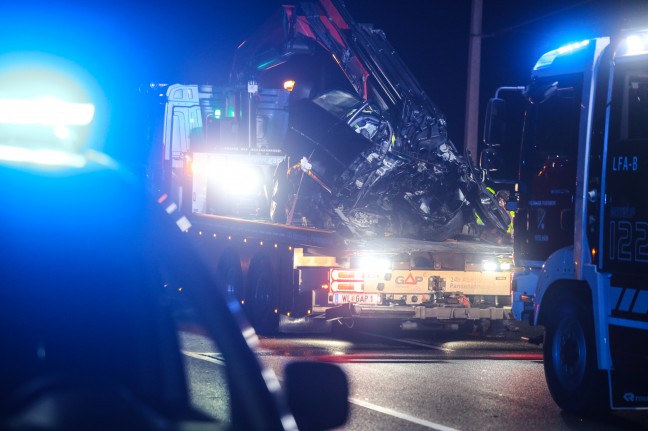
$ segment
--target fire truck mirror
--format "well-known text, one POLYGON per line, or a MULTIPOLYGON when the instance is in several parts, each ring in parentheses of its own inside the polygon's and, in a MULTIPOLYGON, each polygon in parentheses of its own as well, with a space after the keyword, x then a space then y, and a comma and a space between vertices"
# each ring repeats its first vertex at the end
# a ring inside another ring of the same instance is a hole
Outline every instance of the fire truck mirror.
POLYGON ((503 163, 503 159, 500 153, 497 149, 488 148, 481 151, 480 154, 479 164, 481 169, 487 171, 491 175, 496 172, 501 171, 503 163))
POLYGON ((506 140, 506 103, 503 99, 497 98, 492 98, 488 101, 484 127, 484 137, 483 135, 484 144, 489 147, 500 147, 506 140))

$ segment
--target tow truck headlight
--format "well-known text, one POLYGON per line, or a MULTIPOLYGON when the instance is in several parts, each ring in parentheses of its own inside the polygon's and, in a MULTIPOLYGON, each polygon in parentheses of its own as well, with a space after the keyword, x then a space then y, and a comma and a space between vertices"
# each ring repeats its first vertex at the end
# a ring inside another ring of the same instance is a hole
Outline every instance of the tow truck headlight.
POLYGON ((501 262, 499 265, 500 270, 503 271, 510 271, 512 268, 512 264, 509 262, 501 262))
POLYGON ((482 271, 486 272, 490 272, 497 271, 498 267, 498 266, 497 262, 489 260, 486 260, 482 262, 482 271))
POLYGON ((209 166, 210 170, 209 175, 210 180, 220 186, 222 190, 228 194, 243 196, 255 194, 260 190, 261 184, 261 178, 257 170, 254 166, 235 164, 215 163, 209 166))
POLYGON ((358 263, 359 267, 366 273, 382 273, 389 272, 392 268, 391 264, 390 259, 371 256, 365 256, 360 259, 358 263))
POLYGON ((484 272, 492 272, 501 271, 503 272, 512 270, 512 263, 508 260, 497 259, 499 260, 482 260, 481 270, 484 272))
POLYGON ((262 179, 257 166, 238 163, 224 158, 214 158, 210 159, 194 159, 191 163, 191 170, 194 175, 206 175, 210 183, 215 186, 224 193, 229 195, 246 196, 254 195, 260 192, 262 184, 262 179))

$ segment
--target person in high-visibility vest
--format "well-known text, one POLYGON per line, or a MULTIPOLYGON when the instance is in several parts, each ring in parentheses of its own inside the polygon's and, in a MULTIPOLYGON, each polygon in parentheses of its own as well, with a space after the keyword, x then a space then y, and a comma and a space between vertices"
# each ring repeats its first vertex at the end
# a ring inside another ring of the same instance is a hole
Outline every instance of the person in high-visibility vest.
MULTIPOLYGON (((508 190, 504 189, 497 192, 493 189, 491 187, 487 187, 487 190, 492 193, 496 197, 499 204, 504 208, 505 208, 509 198, 510 198, 510 193, 508 190)), ((480 227, 477 231, 482 232, 478 235, 483 238, 488 240, 493 241, 492 232, 490 233, 484 229, 485 224, 477 212, 474 212, 475 216, 475 224, 480 227)), ((508 213, 510 220, 507 230, 508 238, 498 238, 495 242, 505 242, 512 241, 513 231, 513 219, 514 211, 509 211, 508 213)))

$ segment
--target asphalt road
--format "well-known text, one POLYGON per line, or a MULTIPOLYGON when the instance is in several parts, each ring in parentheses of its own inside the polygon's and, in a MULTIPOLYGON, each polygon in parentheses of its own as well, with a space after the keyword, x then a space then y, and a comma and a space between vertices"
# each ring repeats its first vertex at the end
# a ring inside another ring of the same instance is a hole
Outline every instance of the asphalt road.
MULTIPOLYGON (((394 328, 361 326, 351 329, 337 330, 327 335, 281 336, 261 339, 259 354, 262 361, 272 368, 281 380, 283 366, 291 360, 314 359, 338 363, 346 372, 350 385, 351 415, 343 430, 460 430, 464 431, 475 430, 629 430, 648 429, 648 412, 619 412, 604 420, 593 421, 565 414, 552 402, 544 379, 541 348, 521 341, 520 336, 534 335, 525 327, 521 332, 495 331, 487 335, 454 331, 399 331, 394 328)), ((205 367, 199 359, 193 366, 205 367)), ((218 367, 217 361, 212 361, 211 367, 218 367)), ((197 393, 209 393, 197 387, 197 393)), ((185 348, 191 350, 191 342, 185 348)))

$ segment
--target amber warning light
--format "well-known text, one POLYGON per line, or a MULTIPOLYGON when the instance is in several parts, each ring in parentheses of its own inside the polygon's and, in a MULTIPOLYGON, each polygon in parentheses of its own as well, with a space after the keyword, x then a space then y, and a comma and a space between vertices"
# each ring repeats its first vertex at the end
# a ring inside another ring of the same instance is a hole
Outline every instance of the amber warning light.
POLYGON ((288 91, 292 91, 294 87, 295 83, 295 81, 293 80, 285 80, 283 84, 283 88, 288 91))
POLYGON ((330 269, 330 285, 331 291, 362 292, 364 291, 364 273, 361 271, 342 269, 330 269))

